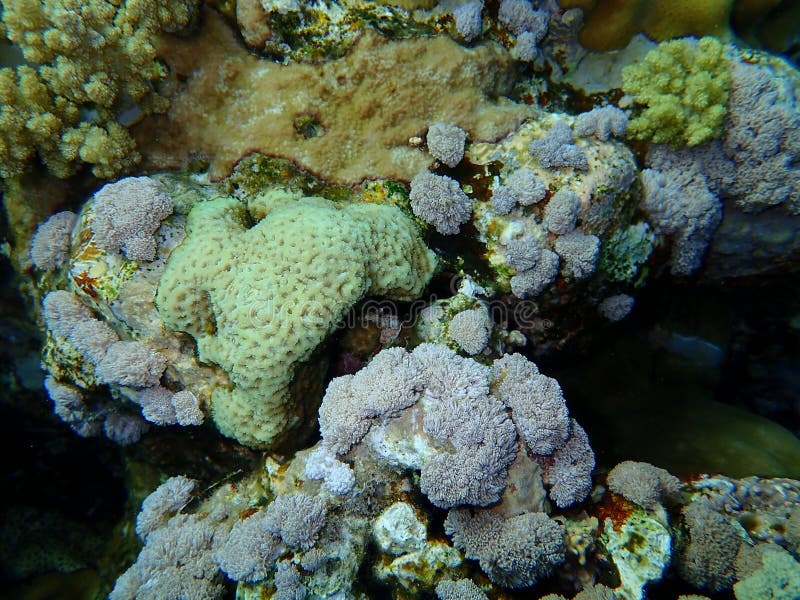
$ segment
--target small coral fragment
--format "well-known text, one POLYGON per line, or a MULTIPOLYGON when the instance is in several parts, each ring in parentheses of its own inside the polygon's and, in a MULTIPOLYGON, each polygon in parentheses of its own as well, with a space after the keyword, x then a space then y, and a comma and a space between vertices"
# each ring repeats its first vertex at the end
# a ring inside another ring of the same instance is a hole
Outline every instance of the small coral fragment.
POLYGON ((575 122, 573 128, 576 135, 583 137, 593 136, 603 141, 611 140, 611 137, 624 138, 627 132, 628 123, 629 119, 626 113, 617 107, 609 105, 595 108, 590 111, 580 114, 575 118, 575 122))
POLYGON ((411 189, 409 197, 412 209, 415 215, 433 226, 440 234, 451 235, 458 233, 461 225, 469 221, 472 211, 472 201, 463 191, 459 183, 450 177, 437 175, 422 171, 411 180, 411 189))
POLYGON ((539 162, 544 168, 570 168, 585 170, 589 168, 588 160, 584 151, 574 143, 574 137, 571 127, 564 121, 557 121, 545 135, 532 141, 529 146, 529 151, 539 162))
POLYGON ((622 320, 629 314, 633 307, 635 302, 634 298, 626 294, 618 294, 605 298, 598 306, 598 310, 602 316, 610 321, 614 322, 622 320))
POLYGON ((615 466, 608 474, 607 482, 609 487, 612 491, 645 508, 654 508, 660 504, 664 498, 677 493, 681 482, 667 471, 645 462, 625 461, 615 466))
POLYGON ((483 310, 477 309, 469 309, 461 312, 455 315, 448 325, 448 332, 450 336, 467 354, 474 355, 479 353, 484 350, 489 340, 489 336, 490 332, 488 326, 487 315, 483 310))
POLYGON ((429 127, 426 139, 429 151, 433 157, 450 167, 455 167, 462 159, 464 155, 464 149, 466 137, 466 132, 458 126, 446 123, 439 122, 433 124, 429 127))

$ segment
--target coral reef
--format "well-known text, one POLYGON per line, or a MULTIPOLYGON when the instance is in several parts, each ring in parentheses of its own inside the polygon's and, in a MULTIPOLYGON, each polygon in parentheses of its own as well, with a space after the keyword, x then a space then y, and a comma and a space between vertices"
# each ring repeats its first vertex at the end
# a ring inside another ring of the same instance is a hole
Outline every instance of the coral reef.
POLYGON ((0 185, 5 216, 0 261, 3 276, 0 419, 14 495, 0 511, 0 566, 9 597, 82 596, 120 598, 371 598, 644 600, 649 597, 795 598, 800 592, 800 450, 797 394, 800 219, 800 75, 790 60, 755 47, 777 14, 792 15, 785 3, 723 0, 709 3, 545 0, 321 0, 103 1, 26 0, 0 5, 0 185))

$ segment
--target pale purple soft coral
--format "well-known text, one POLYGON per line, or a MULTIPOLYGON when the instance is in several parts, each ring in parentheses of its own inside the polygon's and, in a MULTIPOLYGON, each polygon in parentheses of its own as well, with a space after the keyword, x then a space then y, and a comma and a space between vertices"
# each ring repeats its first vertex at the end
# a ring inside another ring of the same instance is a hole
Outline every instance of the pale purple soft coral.
POLYGON ((106 322, 91 318, 76 322, 67 338, 84 358, 94 365, 99 364, 106 354, 109 347, 119 339, 116 333, 106 322))
POLYGON ((309 550, 316 541, 320 531, 325 524, 327 515, 327 505, 324 499, 301 492, 277 496, 265 510, 260 510, 241 521, 237 521, 231 529, 226 540, 217 550, 215 557, 220 568, 233 580, 253 582, 265 579, 274 568, 275 561, 287 548, 309 550))
POLYGON ((488 598, 478 586, 471 579, 460 579, 455 581, 447 579, 439 581, 435 590, 438 600, 488 600, 488 598))
POLYGON ((547 288, 557 277, 560 260, 558 255, 550 250, 542 249, 540 257, 532 268, 519 272, 511 278, 510 282, 512 291, 514 295, 520 298, 525 298, 535 296, 539 294, 547 288))
POLYGON ((626 135, 628 122, 628 117, 626 113, 617 107, 609 105, 610 106, 597 107, 587 112, 578 115, 575 119, 574 128, 575 134, 582 137, 593 136, 605 142, 612 137, 622 138, 626 135))
POLYGON ((189 390, 182 390, 172 395, 171 402, 175 412, 175 417, 178 424, 182 426, 201 425, 204 420, 204 415, 201 409, 198 398, 189 390))
POLYGON ((52 334, 59 338, 67 339, 77 324, 82 321, 92 318, 89 310, 75 294, 62 290, 57 290, 48 293, 43 300, 43 315, 46 327, 52 334))
POLYGON ((800 108, 794 95, 782 93, 774 70, 765 66, 738 61, 733 64, 726 129, 723 139, 723 147, 727 155, 737 166, 735 181, 726 194, 736 198, 738 207, 746 211, 757 211, 770 206, 790 201, 790 210, 796 214, 800 211, 800 108))
POLYGON ((319 426, 326 445, 337 454, 345 454, 366 435, 372 424, 371 420, 361 414, 358 399, 353 396, 351 389, 352 375, 344 375, 331 380, 324 395, 319 411, 319 426))
POLYGON ((578 196, 574 191, 567 189, 561 189, 553 195, 546 205, 544 213, 544 222, 550 232, 557 234, 565 234, 575 229, 580 206, 580 201, 578 196))
POLYGON ((193 514, 178 514, 170 519, 162 526, 150 533, 134 564, 119 578, 109 596, 109 600, 158 600, 166 598, 192 598, 209 600, 223 596, 224 588, 214 556, 214 552, 227 528, 214 519, 193 514))
POLYGON ((273 502, 266 508, 267 520, 267 528, 281 538, 282 542, 292 548, 308 550, 315 544, 318 536, 326 521, 327 515, 327 503, 323 498, 300 492, 278 495, 273 502))
POLYGON ((437 122, 430 126, 427 133, 426 140, 430 154, 435 158, 444 164, 452 168, 456 166, 463 158, 466 138, 466 132, 458 126, 449 123, 437 122))
POLYGON ((540 51, 536 34, 528 31, 523 31, 517 38, 516 43, 512 49, 512 56, 518 60, 525 62, 533 62, 540 56, 540 51))
POLYGON ((99 380, 105 383, 141 388, 145 388, 157 385, 166 367, 166 360, 162 355, 146 344, 138 341, 119 341, 111 344, 103 358, 96 367, 95 373, 99 380))
POLYGON ((565 121, 557 121, 549 131, 541 137, 532 141, 529 146, 529 151, 533 157, 537 158, 540 164, 546 168, 572 168, 582 170, 588 170, 588 160, 583 150, 574 144, 574 138, 572 130, 565 121))
POLYGON ((515 429, 502 404, 490 396, 473 399, 465 395, 463 389, 453 388, 449 394, 434 398, 426 398, 426 411, 423 423, 424 430, 433 438, 443 443, 449 442, 454 451, 437 453, 422 465, 420 480, 420 489, 436 507, 448 508, 464 504, 486 506, 499 500, 500 495, 506 486, 507 470, 516 456, 517 449, 515 429))
POLYGON ((107 438, 122 446, 126 446, 138 442, 144 434, 148 431, 149 427, 147 423, 139 416, 131 414, 119 412, 109 412, 105 417, 103 424, 103 430, 107 438))
POLYGON ((648 463, 632 461, 625 461, 616 465, 609 473, 607 477, 607 483, 610 490, 645 508, 655 508, 666 498, 676 494, 680 487, 680 480, 665 470, 648 463))
POLYGON ((141 510, 136 520, 136 534, 144 542, 149 534, 165 524, 167 520, 185 505, 189 500, 198 483, 194 480, 180 475, 168 479, 144 499, 141 510))
POLYGON ((496 184, 492 189, 492 207, 495 212, 502 215, 505 215, 510 213, 518 202, 518 196, 510 187, 499 184, 496 184))
POLYGON ((155 258, 157 246, 154 234, 160 225, 161 221, 172 214, 173 205, 160 183, 148 177, 129 177, 104 186, 94 195, 94 212, 91 228, 97 246, 106 250, 121 250, 129 260, 151 261, 155 258))
POLYGON ((71 211, 62 211, 51 216, 46 221, 39 225, 32 239, 30 251, 31 259, 37 268, 45 270, 54 270, 62 265, 69 258, 70 236, 77 216, 71 211))
POLYGON ((510 31, 515 35, 519 35, 525 32, 531 33, 537 43, 543 38, 547 31, 549 19, 548 13, 542 10, 536 11, 530 1, 526 0, 501 0, 498 12, 498 20, 510 31))
POLYGON ((227 539, 221 543, 215 554, 215 559, 220 568, 231 579, 235 581, 255 582, 266 578, 272 569, 272 565, 280 553, 280 541, 270 530, 268 526, 270 519, 265 510, 261 510, 235 523, 228 534, 227 539))
POLYGON ((448 325, 448 334, 466 354, 474 355, 482 352, 489 342, 490 334, 490 325, 486 311, 481 309, 469 309, 460 312, 454 316, 448 325))
POLYGON ((142 415, 146 420, 159 426, 172 425, 176 424, 177 420, 172 400, 173 393, 169 390, 159 385, 156 385, 139 390, 137 390, 134 395, 135 402, 138 403, 142 410, 142 415))
POLYGON ((651 169, 646 169, 641 172, 641 179, 643 186, 643 208, 658 231, 672 236, 673 242, 670 261, 672 274, 686 275, 691 273, 699 267, 712 236, 722 220, 722 206, 718 198, 710 192, 703 177, 695 173, 688 173, 675 170, 662 171, 651 169))
POLYGON ((587 235, 577 229, 557 238, 554 244, 555 250, 563 261, 563 269, 566 275, 579 279, 588 277, 595 271, 600 251, 600 239, 594 235, 587 235))
POLYGON ((460 5, 452 11, 457 31, 463 37, 465 41, 469 42, 478 37, 482 31, 482 17, 481 13, 483 6, 483 2, 479 0, 470 0, 460 5))
POLYGON ((525 168, 519 168, 512 172, 506 179, 506 184, 517 197, 517 202, 523 206, 529 206, 538 203, 546 197, 546 187, 542 179, 537 176, 533 171, 525 168))
POLYGON ((550 487, 548 494, 558 507, 564 508, 584 500, 591 490, 592 484, 591 474, 595 465, 595 456, 590 446, 588 437, 585 430, 572 418, 569 437, 564 445, 555 451, 552 456, 538 458, 544 469, 543 482, 550 487))
POLYGON ((102 431, 103 421, 103 414, 93 410, 87 405, 81 392, 73 386, 59 382, 53 377, 49 375, 44 379, 44 386, 54 406, 54 413, 81 437, 92 437, 97 435, 102 431))
POLYGON ((527 513, 506 519, 490 510, 474 511, 464 508, 450 510, 444 524, 445 532, 452 537, 454 546, 463 551, 467 558, 479 561, 482 569, 493 583, 514 589, 532 586, 539 580, 550 575, 556 566, 565 560, 564 526, 542 513, 527 513))
POLYGON ((411 182, 411 189, 409 197, 412 210, 417 217, 430 224, 440 233, 446 235, 459 233, 460 225, 469 221, 472 213, 472 201, 463 191, 457 181, 449 177, 423 172, 416 175, 411 182))
POLYGON ((299 571, 295 565, 289 560, 282 560, 277 563, 276 570, 274 577, 274 583, 276 590, 272 600, 304 600, 306 597, 306 590, 301 581, 301 576, 299 571))
POLYGON ((531 235, 527 235, 520 238, 511 240, 506 246, 505 256, 508 263, 511 267, 518 271, 524 271, 528 269, 532 269, 540 259, 542 254, 542 249, 536 237, 531 235))
POLYGON ((323 444, 309 454, 306 460, 305 469, 305 476, 312 480, 323 480, 322 488, 333 495, 344 495, 351 491, 355 483, 355 477, 352 468, 346 463, 338 460, 332 450, 323 444))
POLYGON ((603 317, 613 322, 620 321, 628 315, 634 306, 635 299, 627 294, 617 294, 605 298, 598 306, 598 310, 603 317))

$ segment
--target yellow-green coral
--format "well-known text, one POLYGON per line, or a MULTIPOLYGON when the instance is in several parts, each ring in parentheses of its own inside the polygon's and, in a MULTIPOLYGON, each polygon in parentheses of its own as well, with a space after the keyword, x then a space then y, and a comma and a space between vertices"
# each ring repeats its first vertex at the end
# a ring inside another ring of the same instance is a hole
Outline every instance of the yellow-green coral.
POLYGON ((0 176, 5 178, 23 172, 38 155, 51 172, 60 177, 69 176, 82 162, 93 165, 94 175, 108 179, 136 164, 139 159, 134 142, 124 125, 134 114, 160 112, 166 109, 167 101, 153 90, 152 82, 164 76, 164 67, 156 60, 155 37, 160 31, 183 27, 189 22, 197 4, 196 0, 152 0, 116 2, 73 0, 16 0, 2 5, 1 16, 5 37, 17 46, 28 64, 0 70, 0 93, 3 103, 0 113, 0 176))
POLYGON ((628 126, 628 135, 637 139, 676 145, 696 146, 721 135, 727 111, 726 107, 730 82, 730 62, 720 41, 711 37, 704 37, 698 41, 683 39, 663 43, 648 53, 643 62, 626 67, 623 71, 623 88, 626 93, 633 94, 635 103, 642 108, 628 126))
POLYGON ((215 390, 212 396, 213 416, 221 432, 251 446, 268 446, 281 442, 287 432, 316 410, 316 397, 293 403, 288 389, 298 363, 308 360, 315 348, 326 339, 349 309, 365 295, 385 296, 397 300, 412 300, 421 293, 433 272, 436 258, 425 246, 411 220, 396 206, 357 203, 341 207, 323 198, 292 198, 274 191, 247 206, 235 199, 224 198, 198 203, 188 215, 188 236, 170 257, 159 287, 156 301, 160 315, 169 328, 189 333, 196 339, 200 359, 222 365, 236 387, 215 390))

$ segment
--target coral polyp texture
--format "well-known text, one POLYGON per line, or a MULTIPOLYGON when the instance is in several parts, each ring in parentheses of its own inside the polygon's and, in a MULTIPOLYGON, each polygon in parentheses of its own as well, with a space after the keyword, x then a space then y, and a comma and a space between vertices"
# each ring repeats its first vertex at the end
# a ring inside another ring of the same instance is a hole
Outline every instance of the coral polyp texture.
POLYGON ((628 135, 635 138, 676 145, 696 146, 721 136, 724 127, 731 76, 731 64, 720 41, 710 36, 699 40, 685 39, 664 42, 648 53, 643 62, 625 67, 622 73, 625 92, 633 95, 634 101, 640 108, 627 127, 628 135))
POLYGON ((18 46, 26 64, 0 69, 0 95, 4 100, 0 112, 0 177, 10 177, 25 171, 38 159, 55 175, 66 178, 83 163, 91 164, 94 175, 100 178, 110 178, 133 167, 141 158, 134 141, 123 122, 136 115, 164 111, 169 103, 156 92, 152 84, 166 75, 163 65, 157 60, 156 37, 163 31, 173 31, 188 26, 198 9, 195 0, 182 0, 108 3, 100 1, 78 2, 55 1, 5 3, 0 14, 5 37, 18 46))
POLYGON ((221 365, 235 386, 231 389, 216 388, 212 397, 213 417, 221 432, 251 446, 271 445, 307 415, 300 404, 293 405, 288 388, 298 364, 308 359, 350 308, 365 295, 378 295, 400 300, 412 300, 421 294, 433 271, 436 261, 419 237, 414 224, 396 207, 367 204, 340 206, 321 198, 263 198, 263 210, 257 223, 246 205, 230 197, 198 203, 187 216, 188 235, 170 257, 155 296, 160 316, 169 328, 190 334, 196 341, 200 359, 221 365))

